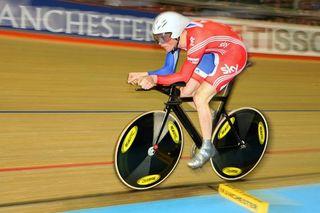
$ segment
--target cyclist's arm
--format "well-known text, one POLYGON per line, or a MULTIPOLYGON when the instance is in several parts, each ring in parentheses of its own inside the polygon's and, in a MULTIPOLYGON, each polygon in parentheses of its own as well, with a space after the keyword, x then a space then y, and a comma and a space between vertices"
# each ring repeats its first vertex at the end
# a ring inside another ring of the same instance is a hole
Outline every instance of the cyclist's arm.
POLYGON ((148 72, 148 75, 157 75, 161 76, 162 75, 166 75, 174 73, 176 68, 177 63, 179 55, 180 49, 178 49, 173 52, 171 52, 167 53, 164 66, 161 68, 157 70, 148 72))
POLYGON ((169 85, 174 83, 177 82, 182 82, 180 81, 186 82, 190 79, 193 73, 193 72, 198 65, 204 53, 204 49, 203 49, 198 50, 198 51, 187 56, 187 59, 183 64, 180 71, 176 73, 171 74, 164 76, 157 76, 157 84, 165 85, 169 85))

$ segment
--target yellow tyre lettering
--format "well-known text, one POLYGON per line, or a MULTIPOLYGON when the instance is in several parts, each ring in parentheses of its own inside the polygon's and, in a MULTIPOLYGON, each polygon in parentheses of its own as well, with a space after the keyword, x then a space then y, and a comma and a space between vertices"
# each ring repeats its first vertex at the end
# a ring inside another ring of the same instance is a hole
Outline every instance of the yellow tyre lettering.
POLYGON ((223 168, 222 172, 227 175, 230 176, 237 176, 242 173, 242 170, 240 168, 234 167, 227 167, 223 168))
MULTIPOLYGON (((231 127, 229 124, 230 123, 226 120, 222 127, 221 128, 219 132, 218 137, 219 140, 226 136, 229 131, 230 131, 231 127)), ((235 117, 231 117, 230 120, 233 125, 235 121, 235 117)))
POLYGON ((141 178, 137 181, 137 184, 140 185, 148 185, 153 183, 159 180, 161 176, 159 174, 155 174, 153 175, 148 175, 141 178))
POLYGON ((168 124, 168 129, 171 137, 175 143, 179 143, 180 142, 180 138, 178 130, 175 124, 171 121, 169 121, 168 124))
POLYGON ((260 144, 264 144, 265 140, 265 128, 262 121, 260 121, 258 125, 258 132, 259 140, 260 144))
POLYGON ((131 146, 133 142, 134 141, 138 131, 138 126, 134 126, 127 134, 125 138, 121 148, 121 152, 122 154, 127 152, 131 146))

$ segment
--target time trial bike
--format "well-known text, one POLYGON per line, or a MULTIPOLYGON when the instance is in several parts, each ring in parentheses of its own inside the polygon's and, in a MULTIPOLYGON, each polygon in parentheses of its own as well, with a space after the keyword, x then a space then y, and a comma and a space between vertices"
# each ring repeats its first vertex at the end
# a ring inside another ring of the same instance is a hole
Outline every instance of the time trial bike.
MULTIPOLYGON (((114 158, 116 172, 120 180, 127 186, 133 189, 140 190, 149 189, 158 185, 168 178, 176 167, 179 161, 183 150, 184 141, 181 123, 194 142, 193 155, 201 147, 202 139, 194 125, 182 107, 181 103, 193 101, 192 97, 184 98, 180 97, 180 87, 185 86, 184 82, 179 82, 168 86, 155 86, 153 89, 165 94, 169 97, 165 105, 165 109, 160 111, 150 111, 142 114, 135 118, 125 127, 120 136, 116 145, 114 158)), ((241 179, 250 173, 260 162, 265 152, 268 141, 268 126, 265 116, 257 109, 250 107, 245 107, 234 110, 230 112, 226 112, 226 105, 230 96, 235 80, 234 78, 225 88, 222 92, 212 98, 212 101, 217 101, 218 105, 215 110, 216 114, 213 119, 212 141, 218 152, 209 160, 214 171, 220 178, 230 181, 241 179)))

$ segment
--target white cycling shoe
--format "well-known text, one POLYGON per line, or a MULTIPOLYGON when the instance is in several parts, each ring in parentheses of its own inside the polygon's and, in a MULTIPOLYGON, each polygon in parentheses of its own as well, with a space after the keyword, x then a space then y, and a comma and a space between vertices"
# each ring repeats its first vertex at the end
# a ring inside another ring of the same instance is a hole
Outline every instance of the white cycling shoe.
POLYGON ((211 158, 215 155, 217 151, 215 147, 211 141, 209 140, 205 140, 207 141, 204 141, 200 149, 188 163, 188 166, 193 169, 196 169, 201 167, 211 158))

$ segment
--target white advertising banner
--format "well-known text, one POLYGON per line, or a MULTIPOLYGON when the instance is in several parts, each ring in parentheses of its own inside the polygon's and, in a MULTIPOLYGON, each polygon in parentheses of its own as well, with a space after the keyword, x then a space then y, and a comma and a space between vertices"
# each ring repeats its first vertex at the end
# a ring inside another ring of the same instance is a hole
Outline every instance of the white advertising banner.
POLYGON ((0 3, 0 27, 2 27, 32 31, 41 31, 56 34, 69 34, 86 37, 91 37, 122 40, 128 40, 144 42, 152 42, 152 37, 151 30, 153 19, 151 18, 135 16, 111 14, 93 11, 86 11, 71 9, 47 7, 14 4, 5 1, 0 3))
MULTIPOLYGON (((143 42, 148 43, 152 42, 152 34, 151 30, 153 19, 152 17, 143 17, 137 12, 133 15, 117 14, 115 9, 113 15, 105 11, 94 11, 89 7, 80 9, 54 6, 40 6, 32 4, 30 0, 4 0, 0 2, 0 27, 23 30, 34 31, 40 31, 52 34, 57 34, 74 35, 84 37, 119 40, 129 40, 133 42, 143 42)), ((209 19, 226 24, 231 25, 234 30, 241 34, 250 53, 276 54, 302 56, 313 56, 320 57, 320 27, 315 27, 303 25, 299 25, 280 23, 223 18, 219 17, 210 17, 209 19)), ((37 1, 41 3, 47 1, 37 1)))
POLYGON ((212 18, 212 20, 226 24, 231 25, 233 29, 237 32, 241 34, 250 52, 254 53, 275 54, 289 55, 308 56, 320 56, 320 27, 315 27, 303 25, 298 25, 281 23, 257 21, 248 21, 246 20, 232 19, 212 18))

